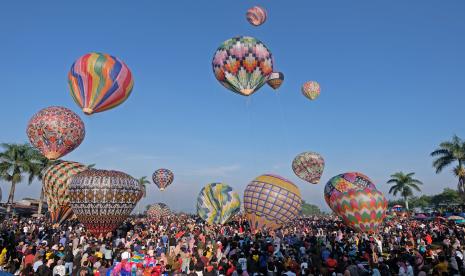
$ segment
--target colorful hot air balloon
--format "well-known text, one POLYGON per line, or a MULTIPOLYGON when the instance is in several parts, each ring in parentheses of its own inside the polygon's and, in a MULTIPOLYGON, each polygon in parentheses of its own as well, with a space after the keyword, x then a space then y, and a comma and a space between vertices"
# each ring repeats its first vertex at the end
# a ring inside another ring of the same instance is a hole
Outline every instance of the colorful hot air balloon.
POLYGON ((69 191, 68 193, 70 178, 88 169, 88 167, 82 164, 76 162, 62 161, 48 167, 44 173, 43 180, 43 187, 45 196, 46 196, 48 208, 51 217, 51 221, 55 223, 57 222, 61 222, 71 217, 72 213, 71 207, 69 201, 69 191))
POLYGON ((300 190, 291 181, 275 175, 265 174, 254 179, 246 188, 244 194, 244 209, 252 230, 259 230, 266 226, 269 229, 277 229, 296 218, 301 210, 301 206, 302 202, 300 190))
POLYGON ((246 16, 247 20, 250 24, 254 26, 259 26, 266 22, 267 17, 267 13, 265 9, 259 6, 255 6, 247 10, 246 16))
POLYGON ((231 218, 240 211, 240 199, 238 193, 233 190, 230 186, 222 183, 211 183, 202 188, 197 199, 197 212, 199 216, 209 224, 225 224, 231 218))
POLYGON ((171 214, 171 210, 170 209, 166 204, 162 203, 158 203, 151 205, 147 211, 147 217, 149 221, 153 222, 158 221, 161 217, 168 216, 171 214))
POLYGON ((361 173, 357 172, 349 172, 347 173, 340 174, 331 178, 327 183, 324 190, 324 196, 325 200, 329 206, 333 211, 332 203, 335 197, 344 192, 346 192, 351 189, 360 190, 367 188, 376 190, 375 184, 365 175, 361 173))
POLYGON ((154 183, 160 190, 160 191, 164 191, 166 187, 170 185, 173 181, 174 180, 174 176, 173 172, 167 169, 162 168, 155 171, 152 176, 152 179, 154 183))
POLYGON ((45 157, 51 160, 57 159, 67 154, 79 146, 85 137, 85 129, 84 124, 78 115, 72 111, 63 107, 52 106, 41 110, 33 116, 29 122, 27 129, 27 134, 32 145, 38 149, 45 157))
POLYGON ((314 81, 309 81, 305 83, 304 83, 302 87, 302 92, 304 96, 311 100, 315 100, 320 94, 320 86, 318 82, 314 81))
POLYGON ((71 208, 78 219, 85 226, 88 231, 96 236, 103 235, 116 229, 130 214, 136 205, 140 196, 143 191, 141 186, 137 180, 123 172, 115 171, 89 169, 71 178, 69 191, 71 208))
POLYGON ((92 52, 85 55, 76 60, 73 64, 68 75, 68 80, 72 96, 75 101, 82 109, 85 114, 89 115, 94 113, 101 112, 116 107, 125 101, 129 96, 132 90, 134 83, 132 74, 127 65, 118 58, 107 54, 97 53, 92 52))
POLYGON ((346 192, 338 194, 334 199, 334 206, 335 211, 343 220, 346 225, 359 232, 372 233, 378 232, 380 226, 386 215, 387 201, 382 193, 376 190, 368 188, 365 188, 361 190, 351 189, 346 192))
POLYGON ((274 72, 272 73, 271 73, 269 78, 267 82, 268 85, 274 89, 278 89, 282 84, 284 80, 284 74, 280 72, 274 72))
POLYGON ((214 55, 212 65, 214 73, 217 79, 223 86, 232 91, 247 97, 252 94, 265 84, 273 70, 273 63, 272 54, 262 42, 252 37, 245 37, 241 36, 230 39, 224 42, 217 50, 214 55))
POLYGON ((296 156, 292 163, 292 168, 294 172, 297 176, 303 180, 313 184, 317 184, 318 183, 323 172, 325 163, 323 158, 320 154, 313 152, 305 152, 296 156))

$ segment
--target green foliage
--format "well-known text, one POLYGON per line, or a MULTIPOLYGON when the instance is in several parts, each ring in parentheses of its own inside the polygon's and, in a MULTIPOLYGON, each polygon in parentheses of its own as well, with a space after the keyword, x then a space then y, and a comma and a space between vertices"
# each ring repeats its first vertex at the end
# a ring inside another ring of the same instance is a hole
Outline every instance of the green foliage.
POLYGON ((455 135, 454 134, 451 141, 447 141, 440 143, 439 148, 433 151, 430 155, 436 159, 433 162, 433 166, 436 170, 436 173, 440 173, 443 169, 455 163, 457 164, 453 171, 454 175, 458 178, 457 188, 460 194, 465 197, 465 169, 464 165, 465 159, 465 143, 462 139, 455 135))
POLYGON ((322 214, 322 213, 318 206, 312 204, 306 203, 304 200, 302 203, 302 214, 305 215, 318 215, 322 214))
MULTIPOLYGON (((410 207, 417 208, 422 208, 435 207, 442 203, 461 203, 463 202, 458 191, 449 188, 445 188, 442 193, 434 195, 423 195, 419 197, 410 197, 409 202, 410 207)), ((403 200, 390 200, 388 206, 391 207, 398 204, 404 206, 403 200)))

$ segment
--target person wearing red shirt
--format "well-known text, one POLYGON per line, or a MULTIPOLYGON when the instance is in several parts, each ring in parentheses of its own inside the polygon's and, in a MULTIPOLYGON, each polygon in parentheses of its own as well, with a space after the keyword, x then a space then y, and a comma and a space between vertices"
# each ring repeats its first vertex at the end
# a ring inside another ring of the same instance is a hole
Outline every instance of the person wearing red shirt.
POLYGON ((29 264, 33 265, 35 259, 35 255, 29 250, 26 252, 26 256, 24 258, 24 262, 23 267, 26 267, 28 263, 29 264))
POLYGON ((336 259, 334 257, 332 253, 326 261, 326 265, 328 268, 328 270, 330 273, 335 272, 336 268, 338 264, 336 259))
POLYGON ((430 234, 428 234, 425 236, 425 240, 427 244, 427 245, 431 245, 432 243, 432 238, 430 234))

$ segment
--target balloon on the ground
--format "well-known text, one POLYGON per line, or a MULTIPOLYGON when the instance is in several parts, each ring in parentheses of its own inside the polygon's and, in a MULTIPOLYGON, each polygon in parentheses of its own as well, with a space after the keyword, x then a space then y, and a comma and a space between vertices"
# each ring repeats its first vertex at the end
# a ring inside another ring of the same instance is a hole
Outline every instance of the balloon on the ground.
POLYGON ((357 231, 367 233, 374 233, 378 232, 380 226, 386 215, 387 201, 382 193, 374 189, 366 188, 361 190, 351 189, 337 195, 334 199, 334 207, 335 211, 343 220, 346 225, 357 231))
POLYGON ((314 81, 309 81, 305 83, 304 83, 302 87, 302 92, 304 96, 311 100, 315 100, 320 94, 320 86, 318 82, 314 81))
POLYGON ((240 211, 240 198, 238 193, 234 191, 231 187, 223 183, 210 183, 201 189, 197 199, 197 212, 199 216, 209 224, 224 224, 229 221, 232 217, 240 211))
POLYGON ((147 211, 147 217, 149 221, 154 222, 160 219, 161 217, 168 216, 171 214, 171 210, 170 209, 166 204, 162 203, 158 203, 151 205, 147 211))
POLYGON ((71 178, 71 181, 69 190, 71 207, 80 222, 85 226, 88 231, 96 236, 102 234, 104 235, 114 230, 128 217, 135 207, 142 192, 142 188, 137 180, 125 173, 117 171, 99 170, 89 169, 71 178))
POLYGON ((376 190, 376 187, 372 180, 365 175, 361 173, 357 172, 348 172, 341 174, 337 175, 331 178, 327 183, 324 190, 324 196, 325 200, 330 208, 334 210, 332 206, 334 201, 334 198, 340 194, 349 191, 350 189, 361 190, 367 188, 376 190))
POLYGON ((319 154, 314 152, 305 152, 300 154, 295 157, 292 163, 292 168, 294 172, 297 176, 303 180, 316 185, 319 181, 323 172, 325 164, 323 157, 319 154))
POLYGON ((284 80, 284 74, 280 72, 274 72, 272 73, 271 73, 269 78, 267 82, 268 85, 274 89, 278 89, 282 84, 284 80))
POLYGON ((67 108, 55 106, 52 106, 41 110, 33 116, 29 122, 27 129, 27 134, 32 145, 36 148, 47 158, 51 160, 57 159, 67 154, 79 146, 85 137, 85 128, 84 124, 78 115, 67 108))
POLYGON ((263 7, 257 6, 255 6, 247 10, 246 17, 248 22, 254 26, 259 26, 266 22, 267 17, 267 13, 265 9, 263 7))
POLYGON ((269 229, 277 229, 296 218, 301 210, 301 206, 302 202, 300 190, 291 181, 276 175, 264 174, 254 179, 246 188, 244 194, 244 207, 245 213, 251 227, 254 231, 259 230, 265 227, 269 229))
POLYGON ((152 179, 155 185, 162 191, 172 183, 174 179, 174 175, 173 172, 167 169, 161 168, 162 169, 158 169, 152 174, 152 179))
POLYGON ((72 212, 69 200, 69 186, 71 177, 72 177, 88 169, 88 167, 80 163, 67 161, 63 161, 52 165, 45 170, 42 181, 43 183, 44 194, 46 198, 49 211, 52 223, 62 222, 72 216, 73 212, 72 212))
POLYGON ((93 52, 84 55, 75 61, 71 67, 68 77, 68 81, 72 96, 74 100, 82 109, 85 114, 89 115, 94 113, 101 112, 116 107, 125 101, 129 96, 132 90, 134 83, 131 71, 125 63, 118 58, 108 54, 98 53, 93 52))
POLYGON ((217 79, 223 86, 232 91, 241 95, 248 96, 252 94, 265 84, 273 70, 273 63, 272 54, 264 44, 256 38, 244 36, 230 38, 222 44, 216 51, 213 58, 212 65, 214 73, 217 79))

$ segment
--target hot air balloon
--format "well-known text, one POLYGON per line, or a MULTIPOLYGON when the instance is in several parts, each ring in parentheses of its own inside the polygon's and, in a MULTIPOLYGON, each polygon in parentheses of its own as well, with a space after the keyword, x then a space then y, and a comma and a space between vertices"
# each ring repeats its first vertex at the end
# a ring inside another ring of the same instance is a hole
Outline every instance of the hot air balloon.
POLYGON ((217 50, 213 58, 212 65, 214 73, 218 81, 226 88, 234 92, 244 96, 248 96, 252 94, 265 84, 273 70, 273 63, 272 54, 262 42, 252 37, 246 37, 240 36, 225 41, 217 50))
POLYGON ((209 224, 224 224, 229 221, 232 217, 240 211, 240 199, 238 193, 233 190, 230 186, 222 183, 210 183, 201 189, 197 199, 197 212, 199 216, 209 224))
POLYGON ((320 154, 313 152, 305 152, 296 156, 292 163, 292 168, 294 172, 297 176, 303 180, 313 184, 317 184, 318 183, 323 172, 325 163, 323 158, 320 154))
POLYGON ((60 222, 60 223, 72 216, 73 213, 69 201, 69 185, 71 177, 72 177, 88 169, 88 167, 82 164, 76 162, 62 161, 52 165, 46 169, 42 180, 43 182, 44 195, 46 196, 48 208, 51 217, 51 221, 55 223, 60 222))
POLYGON ((160 191, 164 191, 166 187, 170 185, 173 181, 174 180, 174 176, 173 172, 167 169, 162 168, 155 171, 152 176, 152 179, 154 183, 160 190, 160 191))
POLYGON ((171 214, 171 210, 170 209, 166 204, 162 203, 158 203, 151 205, 147 211, 147 217, 149 221, 154 222, 160 219, 161 217, 168 216, 171 214))
POLYGON ((304 83, 302 87, 302 94, 306 97, 311 100, 315 100, 320 94, 320 85, 315 81, 309 81, 305 83, 304 83))
POLYGON ((296 218, 301 210, 301 205, 302 201, 300 191, 297 186, 290 181, 277 175, 265 174, 254 179, 246 188, 244 194, 244 211, 253 231, 259 230, 265 227, 272 230, 277 229, 296 218))
POLYGON ((27 129, 27 134, 32 145, 38 149, 45 157, 51 160, 57 159, 67 154, 79 146, 85 137, 85 129, 84 124, 78 115, 65 107, 52 106, 41 110, 33 116, 29 122, 27 129))
POLYGON ((140 196, 143 191, 141 186, 137 180, 125 173, 117 171, 99 170, 89 169, 71 178, 69 191, 71 208, 78 219, 85 226, 88 231, 96 236, 103 235, 116 229, 130 214, 136 205, 140 196))
POLYGON ((359 232, 372 233, 378 232, 380 224, 382 223, 386 215, 387 201, 382 193, 376 190, 368 188, 365 188, 360 190, 350 189, 347 191, 339 194, 333 199, 335 212, 341 217, 346 225, 359 232))
POLYGON ((259 6, 255 6, 247 10, 246 16, 247 20, 250 24, 254 26, 259 26, 266 22, 267 17, 267 13, 265 9, 259 6))
POLYGON ((346 192, 351 189, 360 190, 367 188, 371 189, 376 190, 375 184, 365 175, 361 173, 357 172, 349 172, 337 175, 331 178, 327 183, 324 190, 324 196, 325 200, 329 206, 333 211, 332 203, 335 197, 344 192, 346 192))
POLYGON ((272 73, 271 73, 269 78, 267 82, 268 85, 274 89, 278 89, 282 84, 284 80, 284 74, 280 72, 274 72, 272 73))
POLYGON ((118 58, 107 54, 91 52, 85 55, 76 60, 71 67, 68 77, 68 81, 71 93, 74 100, 82 109, 85 114, 89 115, 94 113, 101 112, 116 107, 125 101, 129 96, 132 90, 134 83, 132 74, 127 65, 118 58))

